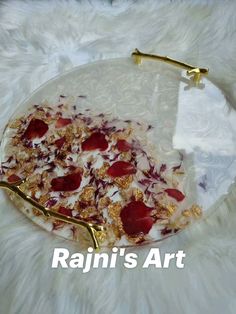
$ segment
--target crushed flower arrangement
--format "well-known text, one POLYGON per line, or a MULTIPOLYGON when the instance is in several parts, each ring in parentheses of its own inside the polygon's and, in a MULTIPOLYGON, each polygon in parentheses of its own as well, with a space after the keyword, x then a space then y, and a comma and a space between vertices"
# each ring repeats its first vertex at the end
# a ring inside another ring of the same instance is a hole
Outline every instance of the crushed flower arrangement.
MULTIPOLYGON (((175 233, 189 224, 190 220, 201 217, 201 208, 195 204, 187 206, 185 193, 182 188, 180 178, 184 176, 183 153, 179 154, 180 158, 175 166, 170 167, 166 164, 158 162, 157 156, 152 156, 153 150, 148 143, 147 135, 154 128, 150 125, 132 120, 123 120, 104 113, 94 113, 89 109, 80 112, 76 106, 69 105, 63 102, 64 96, 60 96, 60 103, 52 106, 47 104, 35 105, 24 115, 10 122, 7 128, 8 132, 6 149, 4 153, 4 160, 1 165, 2 176, 9 182, 14 182, 27 177, 22 189, 41 204, 64 215, 106 226, 101 238, 104 245, 133 245, 158 240, 175 233)), ((62 222, 46 218, 39 212, 33 208, 26 211, 36 218, 44 221, 47 229, 65 237, 76 240, 78 231, 75 227, 62 222), (63 229, 67 230, 63 235, 63 229)))

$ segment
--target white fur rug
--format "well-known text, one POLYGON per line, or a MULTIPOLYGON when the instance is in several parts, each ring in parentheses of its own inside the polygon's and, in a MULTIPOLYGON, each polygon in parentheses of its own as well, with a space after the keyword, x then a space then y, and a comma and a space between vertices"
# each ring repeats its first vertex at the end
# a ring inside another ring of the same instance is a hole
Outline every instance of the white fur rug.
MULTIPOLYGON (((24 99, 29 93, 52 77, 77 65, 97 59, 128 55, 136 46, 141 50, 166 54, 192 63, 209 66, 211 79, 219 85, 236 104, 236 1, 127 1, 118 0, 110 2, 102 1, 11 1, 0 2, 0 90, 1 116, 5 115, 7 119, 15 104, 24 99)), ((81 270, 51 269, 52 254, 54 247, 69 247, 71 252, 78 250, 75 246, 47 233, 31 223, 8 202, 5 195, 1 192, 0 249, 0 314, 35 314, 114 313, 196 314, 203 313, 214 314, 235 313, 236 298, 236 193, 232 194, 215 214, 181 234, 160 244, 161 253, 182 249, 186 252, 185 268, 156 269, 150 268, 146 270, 139 268, 128 270, 119 265, 116 269, 95 269, 84 275, 81 270)), ((141 259, 147 254, 148 248, 143 247, 136 251, 141 259)))

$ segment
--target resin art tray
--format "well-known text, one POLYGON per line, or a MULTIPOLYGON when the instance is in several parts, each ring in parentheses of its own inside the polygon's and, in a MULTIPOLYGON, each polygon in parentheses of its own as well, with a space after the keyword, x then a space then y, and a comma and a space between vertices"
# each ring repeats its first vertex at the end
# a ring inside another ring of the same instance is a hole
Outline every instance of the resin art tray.
POLYGON ((236 174, 236 113, 233 106, 228 103, 222 91, 207 78, 208 69, 195 67, 166 57, 144 54, 136 49, 131 58, 113 59, 96 62, 81 66, 48 82, 38 89, 25 101, 17 106, 16 111, 7 124, 2 136, 1 147, 1 178, 0 187, 5 188, 11 199, 18 208, 34 222, 45 229, 67 239, 83 242, 96 247, 118 247, 133 246, 162 240, 175 234, 215 209, 232 188, 236 174))

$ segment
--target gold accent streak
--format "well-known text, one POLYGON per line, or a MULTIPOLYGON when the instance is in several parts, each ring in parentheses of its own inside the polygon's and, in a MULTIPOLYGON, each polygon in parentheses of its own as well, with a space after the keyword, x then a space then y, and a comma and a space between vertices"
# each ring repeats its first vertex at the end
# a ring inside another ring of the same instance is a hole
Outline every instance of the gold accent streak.
POLYGON ((193 76, 193 81, 197 84, 199 83, 201 79, 201 75, 206 75, 210 72, 208 68, 204 68, 193 66, 189 64, 173 59, 167 56, 163 56, 150 54, 143 53, 141 52, 136 48, 134 52, 132 54, 133 59, 136 64, 140 64, 142 63, 142 59, 148 59, 162 61, 164 62, 187 70, 186 74, 189 76, 193 76))
POLYGON ((0 188, 8 189, 39 210, 44 215, 48 217, 52 217, 61 221, 68 223, 70 223, 77 226, 81 226, 87 229, 90 235, 93 242, 94 249, 100 249, 99 240, 98 242, 97 232, 105 230, 104 229, 104 227, 100 225, 95 224, 76 219, 72 217, 63 215, 57 212, 55 212, 46 207, 43 206, 27 195, 21 190, 20 185, 26 181, 22 179, 22 181, 14 183, 9 183, 4 181, 0 181, 0 188))

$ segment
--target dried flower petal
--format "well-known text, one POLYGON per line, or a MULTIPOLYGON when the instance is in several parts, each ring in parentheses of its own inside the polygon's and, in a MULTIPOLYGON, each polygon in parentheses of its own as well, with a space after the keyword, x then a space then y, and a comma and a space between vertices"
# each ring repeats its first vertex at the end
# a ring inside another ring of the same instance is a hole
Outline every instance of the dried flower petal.
POLYGON ((12 174, 12 175, 7 178, 9 179, 7 179, 9 183, 13 183, 18 182, 22 179, 20 177, 14 174, 12 174))
POLYGON ((72 123, 72 119, 68 118, 62 118, 60 117, 56 122, 55 127, 57 128, 61 128, 67 126, 67 125, 72 123))
POLYGON ((170 235, 172 233, 172 229, 170 229, 167 227, 165 227, 165 228, 161 230, 161 235, 165 236, 166 235, 170 235))
POLYGON ((153 224, 153 218, 149 216, 152 209, 152 208, 148 207, 141 201, 133 201, 126 205, 122 210, 120 214, 120 216, 123 226, 124 230, 128 235, 132 236, 137 235, 141 233, 144 234, 148 234, 153 224))
POLYGON ((79 172, 75 172, 77 173, 70 174, 66 176, 63 176, 52 179, 51 183, 51 187, 53 191, 72 191, 78 189, 82 180, 81 175, 79 172))
POLYGON ((98 149, 98 150, 103 151, 107 149, 108 147, 108 143, 106 139, 104 134, 99 132, 95 132, 82 143, 82 150, 85 151, 90 151, 98 149))
POLYGON ((164 172, 167 168, 166 164, 162 164, 160 168, 160 172, 164 172))
POLYGON ((43 121, 39 119, 32 119, 29 124, 25 132, 23 133, 22 138, 28 140, 32 140, 36 138, 39 138, 43 137, 48 130, 48 125, 43 121))
POLYGON ((119 177, 132 174, 135 174, 137 170, 136 169, 134 165, 129 162, 123 161, 117 161, 111 165, 107 171, 108 175, 112 177, 119 177))
POLYGON ((68 208, 61 206, 60 205, 58 212, 58 213, 63 214, 63 215, 72 217, 72 210, 68 208))
POLYGON ((185 196, 182 192, 177 189, 173 189, 169 188, 171 189, 165 189, 164 191, 171 197, 175 199, 179 202, 181 202, 185 197, 185 196))
POLYGON ((126 152, 130 150, 131 150, 132 146, 132 145, 125 140, 123 139, 119 139, 121 140, 118 140, 116 145, 117 149, 121 152, 126 152))
POLYGON ((48 200, 45 205, 46 207, 50 207, 54 206, 57 202, 58 200, 54 198, 52 198, 48 200))
POLYGON ((62 147, 64 144, 66 139, 64 138, 66 137, 61 137, 61 138, 56 140, 54 143, 57 147, 58 149, 62 148, 62 147))

